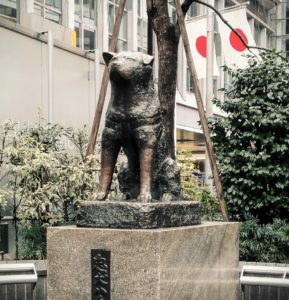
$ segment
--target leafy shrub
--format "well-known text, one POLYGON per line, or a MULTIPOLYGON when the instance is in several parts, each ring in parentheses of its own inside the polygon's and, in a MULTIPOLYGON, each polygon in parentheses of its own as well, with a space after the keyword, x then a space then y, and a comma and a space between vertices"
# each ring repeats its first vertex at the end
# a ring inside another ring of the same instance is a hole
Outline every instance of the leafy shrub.
POLYGON ((213 195, 211 193, 207 188, 204 187, 200 189, 200 195, 199 200, 201 203, 201 210, 202 218, 203 220, 212 221, 222 221, 223 217, 220 211, 220 208, 218 199, 213 195))
POLYGON ((181 181, 181 185, 185 192, 195 200, 199 199, 199 195, 200 191, 198 184, 197 178, 193 175, 197 170, 196 171, 195 161, 191 152, 183 150, 184 151, 179 151, 177 154, 177 164, 180 169, 181 181))
POLYGON ((37 124, 33 126, 25 126, 14 134, 10 144, 1 148, 0 157, 3 158, 1 165, 4 179, 0 188, 0 206, 4 206, 9 198, 12 200, 12 209, 16 227, 16 233, 18 233, 17 224, 20 224, 20 241, 16 235, 16 246, 20 245, 24 248, 20 251, 22 256, 28 258, 45 256, 45 233, 48 226, 56 225, 69 222, 74 222, 80 201, 87 200, 97 187, 99 164, 98 156, 94 155, 86 158, 85 154, 87 141, 87 136, 84 130, 65 129, 58 125, 44 125, 37 124), (31 255, 26 255, 30 251, 31 255))
POLYGON ((289 206, 289 91, 289 74, 288 70, 289 64, 287 60, 281 58, 273 52, 265 52, 260 54, 263 61, 258 61, 255 57, 251 57, 249 61, 250 66, 246 69, 228 70, 233 78, 232 89, 226 92, 227 99, 223 102, 215 100, 216 105, 228 114, 228 118, 216 118, 211 121, 211 130, 213 134, 213 140, 221 173, 221 178, 229 211, 234 220, 245 220, 246 213, 250 212, 255 217, 259 219, 261 223, 268 223, 277 217, 282 219, 289 220, 288 210, 289 206))
POLYGON ((188 151, 180 151, 177 155, 177 164, 180 169, 181 179, 181 185, 185 192, 187 194, 192 197, 192 199, 201 202, 201 214, 203 219, 209 221, 218 220, 222 220, 222 217, 220 213, 219 207, 219 203, 216 197, 205 187, 200 186, 197 179, 193 174, 197 172, 194 159, 192 153, 188 151))
POLYGON ((273 223, 263 224, 259 224, 259 221, 252 216, 246 215, 247 221, 243 222, 240 227, 240 260, 253 261, 270 262, 289 263, 289 224, 283 220, 279 219, 273 219, 273 223))
MULTIPOLYGON (((6 164, 7 162, 7 150, 13 138, 13 132, 15 128, 15 123, 10 121, 7 121, 1 124, 0 125, 0 184, 3 184, 5 182, 7 174, 6 164)), ((10 197, 11 199, 11 194, 9 190, 5 190, 0 188, 0 222, 4 210, 9 200, 10 197)))
POLYGON ((38 225, 39 224, 34 224, 30 226, 21 226, 19 231, 21 238, 19 246, 20 252, 20 259, 32 259, 30 260, 39 259, 45 259, 46 257, 46 227, 38 225))
POLYGON ((68 221, 75 219, 75 212, 80 201, 87 199, 90 194, 96 189, 96 179, 93 175, 96 161, 91 157, 87 160, 83 160, 83 154, 80 148, 76 147, 78 152, 71 150, 71 154, 63 147, 62 138, 78 135, 80 146, 83 142, 84 137, 81 131, 73 132, 69 129, 68 131, 57 125, 51 126, 38 126, 29 127, 22 129, 16 136, 8 152, 9 156, 8 168, 8 172, 11 178, 9 183, 14 189, 16 199, 17 217, 24 225, 35 224, 55 225, 62 220, 68 221))

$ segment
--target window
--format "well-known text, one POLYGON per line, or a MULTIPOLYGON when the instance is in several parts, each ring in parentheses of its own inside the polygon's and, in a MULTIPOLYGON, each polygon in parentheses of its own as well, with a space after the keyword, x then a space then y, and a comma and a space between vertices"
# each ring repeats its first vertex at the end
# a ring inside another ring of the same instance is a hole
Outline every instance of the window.
POLYGON ((75 20, 74 27, 76 34, 76 46, 87 50, 91 50, 96 48, 96 36, 97 30, 96 32, 97 16, 97 0, 75 0, 75 20))
MULTIPOLYGON (((231 73, 225 72, 224 73, 224 89, 225 87, 226 91, 229 91, 233 89, 233 82, 232 84, 233 79, 231 75, 229 74, 231 73)), ((223 99, 226 99, 226 95, 225 93, 225 98, 223 99)))
POLYGON ((177 20, 176 11, 174 0, 169 0, 168 3, 168 10, 170 19, 173 24, 176 23, 177 20))
POLYGON ((262 32, 263 26, 259 25, 261 24, 255 21, 254 24, 254 39, 256 43, 256 45, 261 46, 262 46, 262 32))
MULTIPOLYGON (((127 49, 127 18, 128 20, 127 13, 127 7, 126 5, 123 13, 121 25, 117 44, 116 51, 126 51, 127 49)), ((108 3, 108 13, 109 41, 109 45, 111 40, 111 39, 115 21, 116 13, 119 3, 119 0, 109 0, 108 3)))
POLYGON ((286 57, 289 57, 289 41, 287 38, 285 42, 286 46, 285 49, 286 47, 286 57))
POLYGON ((200 15, 200 7, 198 3, 194 2, 193 2, 190 7, 187 13, 187 18, 190 18, 195 17, 200 15))
POLYGON ((16 21, 17 15, 17 5, 16 0, 0 0, 0 16, 7 18, 13 21, 16 21))
POLYGON ((234 1, 230 0, 225 0, 225 1, 224 5, 226 9, 228 7, 235 6, 236 5, 234 1))
MULTIPOLYGON (((286 18, 285 23, 285 34, 288 35, 289 33, 289 5, 287 2, 286 4, 286 11, 285 20, 286 18)), ((289 57, 289 40, 287 37, 285 40, 285 45, 286 57, 289 57)))
POLYGON ((187 72, 186 70, 187 77, 186 75, 187 78, 186 83, 186 88, 187 92, 192 93, 194 93, 194 88, 193 83, 189 70, 188 66, 187 68, 187 72))
MULTIPOLYGON (((191 154, 195 160, 195 164, 197 171, 198 172, 200 176, 205 171, 204 166, 205 158, 205 154, 206 148, 204 136, 202 133, 199 133, 182 129, 177 128, 176 131, 176 143, 177 151, 179 152, 184 151, 191 154)), ((197 174, 191 174, 194 175, 199 175, 197 174)))
POLYGON ((62 0, 35 0, 34 3, 34 7, 35 13, 45 18, 60 24, 62 23, 62 0))
POLYGON ((144 0, 138 0, 137 3, 138 7, 137 8, 138 15, 137 28, 137 49, 138 51, 146 53, 147 51, 147 29, 148 23, 146 9, 146 1, 144 0))
MULTIPOLYGON (((269 10, 267 9, 265 5, 265 0, 264 2, 259 0, 250 0, 250 2, 248 4, 247 8, 259 18, 266 23, 268 23, 269 10)), ((273 3, 275 3, 272 1, 272 9, 274 5, 273 3)), ((271 1, 268 1, 269 4, 271 1)))
POLYGON ((287 2, 286 7, 286 18, 285 16, 286 21, 285 28, 286 28, 285 33, 288 34, 289 34, 289 5, 287 2))

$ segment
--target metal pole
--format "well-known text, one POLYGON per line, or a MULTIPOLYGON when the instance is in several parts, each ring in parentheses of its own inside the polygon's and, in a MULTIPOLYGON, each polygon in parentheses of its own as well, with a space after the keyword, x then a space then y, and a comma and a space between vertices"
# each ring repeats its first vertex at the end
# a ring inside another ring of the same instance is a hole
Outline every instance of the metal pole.
POLYGON ((47 34, 48 55, 48 121, 51 125, 53 122, 53 35, 51 31, 48 31, 47 34))
POLYGON ((94 52, 94 71, 95 87, 95 105, 97 104, 99 88, 99 83, 98 76, 100 72, 99 67, 100 62, 99 55, 99 49, 95 49, 94 52))
POLYGON ((195 96, 197 104, 200 120, 204 135, 208 153, 209 153, 210 163, 214 180, 216 190, 222 214, 225 221, 229 221, 228 213, 226 204, 224 200, 223 191, 221 181, 219 175, 216 161, 213 148, 212 142, 210 136, 209 130, 204 108, 203 103, 196 72, 195 66, 193 61, 189 42, 184 20, 183 14, 179 0, 175 0, 176 10, 178 18, 179 26, 182 38, 187 59, 189 69, 190 73, 192 79, 195 92, 195 96))
MULTIPOLYGON (((214 95, 213 90, 213 80, 214 58, 213 54, 214 50, 214 20, 213 11, 207 7, 207 37, 206 58, 206 117, 209 118, 213 116, 213 109, 212 100, 214 95)), ((206 149, 205 166, 205 184, 212 192, 212 174, 210 165, 210 161, 208 152, 206 149)), ((207 0, 207 3, 213 6, 214 4, 214 0, 207 0)))
POLYGON ((20 8, 21 10, 20 0, 17 0, 16 3, 16 22, 20 24, 20 8))
MULTIPOLYGON (((89 139, 89 141, 86 155, 90 155, 94 153, 97 137, 98 132, 101 118, 106 94, 108 83, 108 79, 109 79, 107 67, 105 67, 102 80, 99 96, 96 110, 92 127, 89 139)), ((109 51, 115 51, 117 43, 120 27, 123 13, 126 1, 127 0, 120 0, 119 6, 117 10, 115 23, 112 35, 111 42, 109 47, 109 51)))

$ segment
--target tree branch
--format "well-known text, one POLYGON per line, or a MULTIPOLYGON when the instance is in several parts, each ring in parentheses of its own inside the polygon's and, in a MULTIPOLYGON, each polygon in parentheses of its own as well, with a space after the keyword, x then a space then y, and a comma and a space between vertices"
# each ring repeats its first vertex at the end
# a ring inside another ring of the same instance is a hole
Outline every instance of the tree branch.
POLYGON ((188 3, 185 5, 189 5, 190 6, 192 2, 195 2, 206 6, 213 10, 218 16, 224 24, 230 28, 238 37, 241 41, 244 46, 254 55, 257 56, 250 50, 252 49, 256 49, 266 51, 271 51, 270 49, 262 47, 255 46, 251 46, 246 43, 241 35, 225 20, 221 14, 216 8, 211 5, 204 2, 200 0, 185 0, 183 4, 186 2, 188 3))
POLYGON ((185 16, 190 7, 193 2, 197 2, 193 0, 184 0, 181 6, 184 17, 185 16))
POLYGON ((153 7, 153 0, 147 0, 147 13, 150 14, 151 14, 153 7))

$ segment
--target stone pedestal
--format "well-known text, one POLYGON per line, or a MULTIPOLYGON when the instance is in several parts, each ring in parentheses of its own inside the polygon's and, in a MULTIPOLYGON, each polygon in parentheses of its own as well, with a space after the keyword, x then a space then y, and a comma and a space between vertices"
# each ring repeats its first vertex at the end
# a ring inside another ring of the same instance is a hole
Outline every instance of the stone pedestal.
POLYGON ((150 229, 107 229, 85 228, 71 226, 48 228, 48 300, 84 300, 88 299, 137 300, 170 300, 183 299, 206 300, 237 300, 238 282, 238 224, 215 222, 198 225, 174 228, 150 229), (91 295, 103 288, 102 292, 111 294, 102 298, 97 298, 91 295))
POLYGON ((183 201, 161 202, 160 201, 145 203, 139 202, 135 201, 126 202, 120 201, 85 201, 81 203, 77 216, 77 226, 82 227, 111 228, 149 229, 156 228, 174 227, 185 226, 200 224, 201 220, 201 214, 200 203, 197 201, 183 201))

